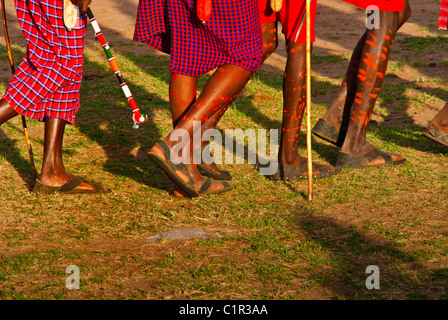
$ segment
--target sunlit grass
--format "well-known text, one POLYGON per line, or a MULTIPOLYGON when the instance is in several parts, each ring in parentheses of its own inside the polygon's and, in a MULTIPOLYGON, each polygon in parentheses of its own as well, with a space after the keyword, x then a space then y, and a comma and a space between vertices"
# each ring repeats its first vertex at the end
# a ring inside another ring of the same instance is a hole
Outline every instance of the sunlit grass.
MULTIPOLYGON (((374 114, 384 120, 368 126, 367 138, 384 151, 403 154, 408 160, 405 165, 374 169, 345 170, 329 179, 314 179, 314 201, 307 201, 307 181, 271 181, 258 173, 255 166, 248 163, 223 165, 233 176, 234 190, 224 194, 192 199, 172 197, 173 185, 146 155, 151 146, 171 130, 168 90, 168 57, 134 52, 132 45, 118 42, 124 48, 113 52, 142 112, 148 114, 149 121, 136 130, 132 129, 131 110, 106 59, 102 59, 101 47, 87 52, 82 91, 82 105, 75 125, 67 127, 64 145, 64 164, 70 172, 102 183, 113 189, 113 194, 87 196, 53 195, 37 195, 30 192, 33 184, 20 119, 16 117, 1 127, 0 150, 1 193, 0 246, 0 299, 309 299, 317 296, 330 299, 446 299, 448 251, 448 191, 447 149, 421 137, 422 128, 406 116, 406 111, 440 103, 447 99, 445 76, 427 74, 401 82, 408 67, 435 70, 424 64, 410 64, 396 55, 390 65, 391 74, 382 89, 374 114), (154 233, 180 227, 198 227, 211 231, 220 229, 223 238, 180 242, 167 240, 149 244, 143 240, 154 233), (382 273, 382 290, 374 292, 365 288, 365 270, 368 265, 378 265, 382 273), (65 289, 65 267, 77 264, 81 273, 81 290, 65 289), (386 121, 397 115, 402 117, 391 127, 386 121)), ((282 75, 259 70, 219 123, 219 129, 280 129, 282 118, 282 75)), ((445 37, 416 39, 406 38, 396 41, 398 45, 424 60, 425 52, 447 46, 445 37)), ((313 99, 336 93, 342 74, 334 78, 324 74, 312 74, 313 99)), ((313 160, 334 165, 338 152, 337 148, 313 136, 313 160)), ((38 170, 41 164, 44 124, 30 120, 29 124, 38 170)), ((350 53, 339 55, 320 55, 313 58, 314 64, 347 64, 350 53)), ((315 104, 311 117, 312 125, 325 113, 327 105, 315 104)), ((298 152, 305 154, 305 135, 302 129, 298 152)), ((15 59, 24 54, 24 48, 15 46, 15 59)), ((199 93, 209 76, 200 77, 199 93)), ((0 89, 4 90, 8 79, 2 79, 0 89)), ((4 62, 6 53, 2 46, 0 57, 4 62)))

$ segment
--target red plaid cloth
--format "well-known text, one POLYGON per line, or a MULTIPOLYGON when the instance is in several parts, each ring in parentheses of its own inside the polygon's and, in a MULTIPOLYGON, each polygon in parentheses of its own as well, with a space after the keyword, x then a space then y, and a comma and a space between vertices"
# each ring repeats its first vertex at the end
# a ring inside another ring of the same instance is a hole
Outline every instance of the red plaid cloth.
POLYGON ((342 0, 349 3, 350 3, 359 7, 363 9, 367 9, 370 5, 374 5, 378 7, 380 9, 378 10, 386 11, 390 11, 399 12, 403 11, 405 2, 405 0, 342 0))
POLYGON ((21 115, 42 121, 47 117, 65 120, 70 123, 75 123, 75 115, 79 108, 79 91, 81 83, 82 75, 86 17, 83 17, 71 32, 66 31, 63 22, 63 1, 35 0, 15 0, 15 5, 20 25, 27 42, 27 51, 25 56, 11 80, 3 97, 21 115))
POLYGON ((440 13, 439 20, 439 29, 447 30, 448 26, 448 0, 442 0, 441 3, 440 13))
POLYGON ((201 23, 196 14, 196 0, 140 0, 138 8, 137 19, 134 37, 135 41, 143 42, 159 50, 171 55, 169 71, 174 73, 192 76, 198 76, 206 73, 221 65, 231 64, 240 66, 250 71, 257 71, 261 65, 262 53, 262 39, 257 0, 213 0, 213 6, 211 16, 206 23, 201 23))

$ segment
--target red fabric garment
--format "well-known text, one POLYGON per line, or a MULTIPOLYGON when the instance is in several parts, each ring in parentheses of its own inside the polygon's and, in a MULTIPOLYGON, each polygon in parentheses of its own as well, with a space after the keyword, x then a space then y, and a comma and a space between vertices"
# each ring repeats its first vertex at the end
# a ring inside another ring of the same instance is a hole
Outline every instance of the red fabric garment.
POLYGON ((15 111, 24 116, 43 121, 47 117, 65 120, 70 123, 75 123, 75 115, 79 108, 79 92, 82 76, 86 18, 81 19, 77 26, 69 33, 63 23, 63 1, 37 0, 15 0, 15 5, 19 22, 27 43, 27 52, 11 80, 3 97, 15 111))
POLYGON ((137 19, 134 36, 134 41, 140 41, 171 55, 169 70, 172 73, 190 76, 200 76, 220 66, 227 64, 236 65, 250 71, 258 71, 262 61, 263 43, 258 12, 257 0, 213 0, 210 15, 206 23, 202 23, 197 15, 197 0, 139 0, 137 19))
POLYGON ((439 29, 443 30, 447 30, 448 26, 448 0, 442 0, 441 3, 440 13, 439 20, 439 29))
MULTIPOLYGON (((306 8, 306 4, 305 0, 283 0, 282 9, 277 13, 273 12, 270 5, 270 0, 258 0, 261 24, 269 23, 279 21, 282 26, 282 31, 287 39, 291 41, 295 41, 299 28, 301 28, 297 42, 302 44, 306 43, 306 22, 304 18, 306 8), (303 23, 301 27, 302 20, 303 23)), ((317 3, 318 0, 312 0, 311 5, 311 42, 315 42, 315 22, 317 3)))
POLYGON ((390 11, 399 12, 403 11, 405 2, 405 0, 341 0, 350 3, 363 9, 367 9, 368 7, 372 5, 376 6, 380 9, 378 10, 386 11, 390 11))

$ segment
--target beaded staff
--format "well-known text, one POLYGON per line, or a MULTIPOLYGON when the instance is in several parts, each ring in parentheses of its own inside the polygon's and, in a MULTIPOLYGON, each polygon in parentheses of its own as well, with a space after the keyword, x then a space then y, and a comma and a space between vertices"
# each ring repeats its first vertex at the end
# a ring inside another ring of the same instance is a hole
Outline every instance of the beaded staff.
POLYGON ((128 100, 128 102, 133 112, 133 119, 134 123, 133 128, 138 129, 140 124, 148 120, 147 119, 146 115, 142 115, 138 106, 134 99, 132 94, 122 75, 118 65, 115 59, 110 50, 110 46, 105 39, 99 26, 90 8, 89 7, 87 13, 91 24, 95 32, 96 37, 99 41, 107 56, 110 64, 116 76, 124 94, 128 100))

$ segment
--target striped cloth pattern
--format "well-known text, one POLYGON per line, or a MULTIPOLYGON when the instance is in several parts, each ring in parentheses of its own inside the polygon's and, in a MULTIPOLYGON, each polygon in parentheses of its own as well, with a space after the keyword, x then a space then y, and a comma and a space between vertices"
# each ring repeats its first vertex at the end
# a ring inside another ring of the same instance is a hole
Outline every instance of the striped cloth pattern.
POLYGON ((439 29, 442 30, 447 30, 448 26, 448 0, 442 0, 441 3, 440 13, 439 20, 439 29))
POLYGON ((47 117, 65 120, 69 123, 75 123, 75 115, 79 108, 80 102, 79 90, 82 78, 86 17, 78 18, 78 25, 69 33, 65 28, 63 22, 63 1, 53 0, 15 0, 15 5, 19 22, 27 43, 27 51, 24 58, 19 65, 7 88, 3 98, 21 115, 42 121, 47 117))
POLYGON ((137 19, 134 37, 135 41, 143 42, 159 50, 171 55, 169 71, 173 73, 191 76, 198 76, 206 73, 221 65, 228 64, 238 65, 249 71, 257 71, 261 65, 262 51, 262 39, 259 12, 257 0, 213 0, 213 6, 211 16, 206 23, 201 23, 196 14, 196 0, 140 0, 138 8, 137 19))

